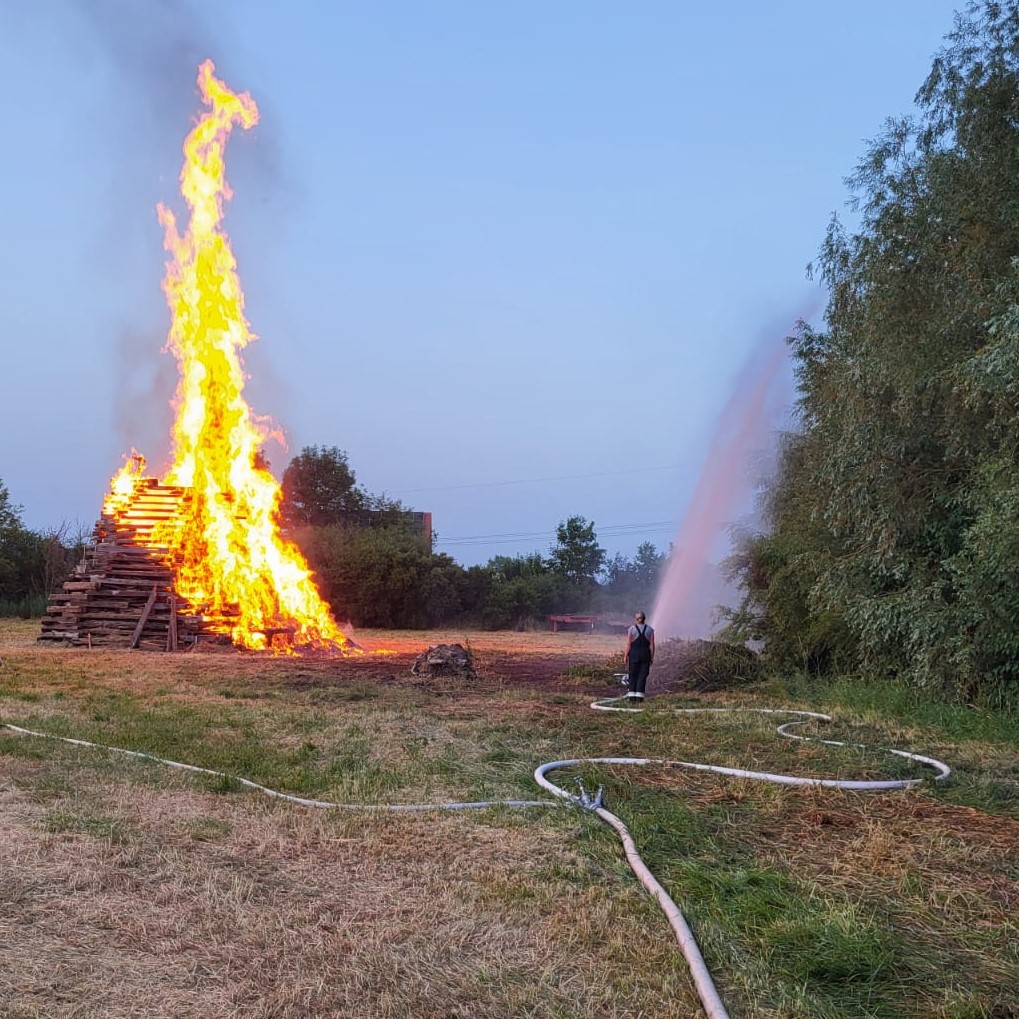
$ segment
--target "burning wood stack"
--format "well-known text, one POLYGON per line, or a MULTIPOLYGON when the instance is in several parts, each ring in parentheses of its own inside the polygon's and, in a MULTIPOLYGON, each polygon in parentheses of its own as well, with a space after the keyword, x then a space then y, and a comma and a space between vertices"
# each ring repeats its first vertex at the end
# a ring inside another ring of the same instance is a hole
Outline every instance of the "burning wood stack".
POLYGON ((255 338, 243 313, 244 298, 234 256, 222 224, 225 203, 232 195, 225 178, 223 152, 234 125, 249 129, 258 122, 258 109, 248 93, 236 93, 215 76, 211 60, 199 67, 198 84, 206 109, 185 139, 181 191, 190 214, 186 226, 167 206, 158 206, 168 258, 163 287, 172 316, 167 346, 177 360, 179 383, 174 397, 175 419, 170 441, 171 462, 159 482, 145 475, 145 458, 133 451, 112 482, 91 549, 61 591, 53 595, 43 626, 42 639, 76 645, 176 649, 208 640, 271 653, 359 654, 363 651, 342 631, 314 583, 312 572, 302 553, 280 530, 278 512, 281 495, 279 483, 259 462, 259 451, 273 430, 250 410, 242 392, 246 376, 239 352, 255 338))
POLYGON ((230 643, 221 628, 199 615, 175 590, 172 558, 167 548, 155 542, 152 534, 158 525, 179 517, 189 497, 186 489, 159 484, 156 479, 139 480, 127 506, 115 512, 105 507, 83 559, 59 591, 51 595, 39 640, 77 646, 175 651, 195 646, 200 640, 230 643))

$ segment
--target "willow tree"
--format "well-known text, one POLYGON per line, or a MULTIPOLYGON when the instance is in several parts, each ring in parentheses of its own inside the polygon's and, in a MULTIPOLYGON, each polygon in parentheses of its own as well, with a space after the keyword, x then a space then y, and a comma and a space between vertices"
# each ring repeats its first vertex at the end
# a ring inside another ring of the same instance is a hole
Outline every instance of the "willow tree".
POLYGON ((851 636, 851 665, 872 673, 905 675, 917 684, 972 693, 991 683, 1019 678, 1019 553, 1014 510, 1019 509, 1017 477, 1019 313, 1019 100, 1019 1, 972 3, 957 19, 916 98, 915 115, 888 121, 848 182, 859 225, 851 233, 835 218, 829 227, 815 270, 831 291, 823 330, 801 329, 794 341, 803 429, 771 495, 773 533, 750 543, 738 565, 761 624, 780 646, 796 639, 785 626, 815 627, 820 618, 835 619, 851 636), (767 550, 780 550, 779 563, 751 583, 751 566, 761 567, 767 550), (802 612, 780 620, 776 609, 797 599, 802 612))

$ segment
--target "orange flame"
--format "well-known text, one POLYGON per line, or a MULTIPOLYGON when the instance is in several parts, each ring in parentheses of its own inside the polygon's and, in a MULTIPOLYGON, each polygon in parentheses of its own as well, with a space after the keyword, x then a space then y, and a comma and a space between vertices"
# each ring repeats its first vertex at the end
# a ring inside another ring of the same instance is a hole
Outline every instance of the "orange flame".
MULTIPOLYGON (((248 93, 236 94, 215 77, 211 60, 199 67, 198 83, 204 104, 209 107, 185 140, 181 190, 190 214, 186 230, 180 232, 173 212, 160 204, 158 211, 170 257, 163 286, 172 317, 167 346, 178 362, 180 378, 175 400, 176 418, 173 429, 173 465, 163 483, 189 489, 185 516, 164 527, 159 540, 173 550, 177 591, 208 618, 222 617, 235 644, 260 650, 273 646, 273 634, 288 634, 293 646, 358 652, 357 646, 341 632, 312 582, 310 571, 299 550, 281 536, 278 525, 279 485, 269 472, 257 466, 257 453, 268 433, 254 418, 243 394, 245 378, 239 353, 254 337, 243 314, 244 298, 233 253, 222 225, 224 201, 233 197, 224 173, 224 148, 234 124, 250 129, 258 120, 258 109, 248 93)), ((113 482, 114 499, 119 488, 129 495, 145 466, 135 470, 130 461, 113 482)))
POLYGON ((127 509, 134 495, 137 484, 145 476, 146 458, 132 447, 131 453, 124 456, 125 464, 111 479, 110 491, 105 498, 102 511, 103 515, 115 516, 127 509))

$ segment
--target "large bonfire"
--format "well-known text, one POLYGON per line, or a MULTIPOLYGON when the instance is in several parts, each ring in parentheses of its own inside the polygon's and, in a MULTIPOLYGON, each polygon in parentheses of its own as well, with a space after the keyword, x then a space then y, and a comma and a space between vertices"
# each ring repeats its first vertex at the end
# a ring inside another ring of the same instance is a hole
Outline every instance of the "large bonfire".
MULTIPOLYGON (((209 618, 224 618, 234 644, 259 650, 271 647, 273 634, 287 633, 287 648, 357 652, 357 648, 340 630, 313 583, 308 566, 298 549, 281 535, 278 522, 280 488, 274 477, 259 465, 258 454, 269 433, 254 417, 244 397, 244 374, 239 352, 254 338, 244 315, 244 297, 229 240, 222 227, 224 202, 232 197, 224 172, 224 148, 235 123, 247 130, 258 122, 258 108, 248 93, 235 94, 215 74, 211 60, 199 67, 198 84, 206 110, 185 141, 181 188, 190 216, 183 232, 173 212, 160 204, 158 211, 169 256, 163 287, 172 316, 167 346, 177 360, 179 375, 172 435, 172 464, 161 483, 188 490, 180 512, 153 534, 151 544, 169 549, 177 593, 209 618)), ((144 459, 134 454, 114 480, 103 511, 115 516, 131 499, 144 474, 144 459)))

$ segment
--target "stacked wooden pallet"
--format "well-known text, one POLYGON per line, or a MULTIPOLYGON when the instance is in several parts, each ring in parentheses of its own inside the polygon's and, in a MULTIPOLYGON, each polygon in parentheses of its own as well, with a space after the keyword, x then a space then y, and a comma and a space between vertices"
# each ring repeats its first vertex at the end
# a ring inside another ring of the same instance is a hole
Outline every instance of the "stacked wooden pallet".
POLYGON ((220 642, 225 638, 175 593, 172 553, 158 539, 158 526, 174 519, 182 520, 188 496, 186 489, 159 485, 155 478, 138 482, 129 506, 102 515, 95 529, 91 545, 61 590, 51 595, 39 639, 75 646, 176 650, 194 646, 199 640, 220 642))

